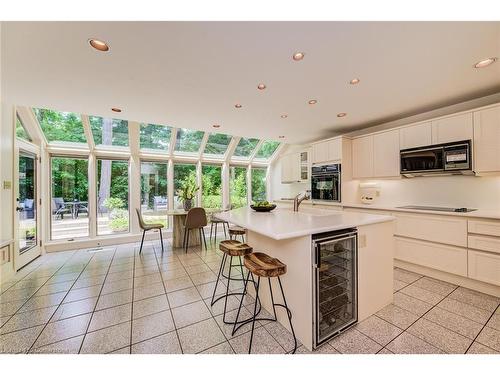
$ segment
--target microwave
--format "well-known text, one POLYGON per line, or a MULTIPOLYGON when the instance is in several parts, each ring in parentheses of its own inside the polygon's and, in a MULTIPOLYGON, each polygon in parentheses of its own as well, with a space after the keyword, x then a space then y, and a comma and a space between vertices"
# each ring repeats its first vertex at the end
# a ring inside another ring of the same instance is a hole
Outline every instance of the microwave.
POLYGON ((464 141, 434 145, 401 150, 400 153, 400 170, 401 174, 407 177, 432 175, 455 174, 473 174, 472 167, 472 152, 470 139, 464 141))

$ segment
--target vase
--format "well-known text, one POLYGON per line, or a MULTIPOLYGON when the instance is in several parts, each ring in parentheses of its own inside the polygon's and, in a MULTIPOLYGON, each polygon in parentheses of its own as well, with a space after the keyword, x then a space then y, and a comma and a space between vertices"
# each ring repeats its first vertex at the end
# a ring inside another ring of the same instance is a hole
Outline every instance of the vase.
POLYGON ((192 199, 185 199, 183 205, 184 205, 184 209, 185 211, 189 211, 192 207, 192 199))

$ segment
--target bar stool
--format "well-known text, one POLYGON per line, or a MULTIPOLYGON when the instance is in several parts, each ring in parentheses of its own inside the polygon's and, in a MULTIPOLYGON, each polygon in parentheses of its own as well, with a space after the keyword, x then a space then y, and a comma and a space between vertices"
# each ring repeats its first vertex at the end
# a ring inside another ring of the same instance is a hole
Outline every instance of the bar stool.
POLYGON ((229 231, 229 224, 228 222, 221 219, 219 219, 212 215, 210 219, 211 224, 210 233, 210 240, 212 239, 212 235, 214 228, 215 230, 214 232, 215 236, 214 238, 216 243, 217 239, 217 234, 218 224, 222 224, 224 232, 224 237, 227 238, 227 234, 226 227, 226 225, 229 231))
POLYGON ((242 242, 245 242, 244 236, 246 233, 246 229, 243 228, 238 226, 234 226, 229 228, 229 234, 230 240, 232 240, 234 235, 234 239, 236 240, 237 236, 241 236, 242 242))
POLYGON ((294 348, 291 354, 295 353, 297 346, 297 342, 292 322, 292 314, 290 309, 288 308, 280 277, 285 274, 287 270, 287 266, 279 260, 261 252, 253 252, 244 256, 244 264, 248 271, 243 292, 244 295, 247 291, 248 283, 251 276, 256 291, 253 317, 241 322, 237 321, 239 316, 244 298, 241 299, 236 318, 234 322, 232 335, 240 328, 251 321, 252 325, 248 354, 251 353, 255 322, 261 320, 277 321, 276 306, 282 307, 286 310, 290 326, 294 341, 294 348), (259 290, 261 276, 268 279, 269 288, 274 315, 274 319, 268 318, 257 318, 257 302, 259 299, 259 290), (277 278, 280 288, 283 300, 283 304, 279 304, 274 302, 271 282, 271 278, 277 278), (255 284, 254 275, 258 277, 255 284))
POLYGON ((235 295, 242 296, 242 300, 245 293, 237 292, 229 293, 229 287, 230 281, 241 281, 245 282, 243 266, 241 259, 244 256, 249 254, 254 250, 249 245, 235 240, 222 240, 219 245, 219 249, 224 253, 219 270, 211 301, 211 307, 220 299, 225 298, 223 318, 224 323, 229 324, 233 324, 233 322, 226 321, 227 299, 230 296, 235 295), (215 299, 215 295, 221 274, 223 278, 227 279, 226 292, 225 294, 215 299), (241 274, 241 278, 231 278, 231 268, 240 266, 241 274), (228 275, 224 275, 224 269, 228 257, 230 258, 230 262, 229 266, 228 275), (238 257, 240 260, 239 265, 237 264, 233 265, 233 257, 238 257))

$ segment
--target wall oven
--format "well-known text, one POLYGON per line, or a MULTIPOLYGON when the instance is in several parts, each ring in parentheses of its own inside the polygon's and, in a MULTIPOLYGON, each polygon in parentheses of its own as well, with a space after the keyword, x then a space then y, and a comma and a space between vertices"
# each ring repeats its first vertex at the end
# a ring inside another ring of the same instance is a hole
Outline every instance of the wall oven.
POLYGON ((313 296, 313 328, 313 347, 315 348, 346 329, 358 321, 357 296, 357 231, 354 227, 346 230, 316 234, 312 236, 313 256, 313 285, 314 289, 313 296))
POLYGON ((471 143, 469 139, 464 141, 401 150, 400 153, 400 160, 401 174, 408 177, 419 175, 454 174, 472 174, 472 160, 471 143))
POLYGON ((313 200, 317 200, 335 202, 341 202, 341 164, 331 164, 333 165, 314 166, 312 167, 311 180, 311 196, 313 200))

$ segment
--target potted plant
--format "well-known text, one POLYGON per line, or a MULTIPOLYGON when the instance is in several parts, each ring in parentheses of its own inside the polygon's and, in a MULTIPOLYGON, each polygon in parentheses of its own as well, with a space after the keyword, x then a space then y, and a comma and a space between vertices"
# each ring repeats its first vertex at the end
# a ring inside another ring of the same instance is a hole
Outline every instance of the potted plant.
POLYGON ((190 210, 192 206, 192 202, 195 196, 195 194, 199 189, 191 179, 188 179, 183 183, 182 188, 178 190, 178 195, 179 199, 183 202, 184 209, 185 211, 189 211, 190 210))

